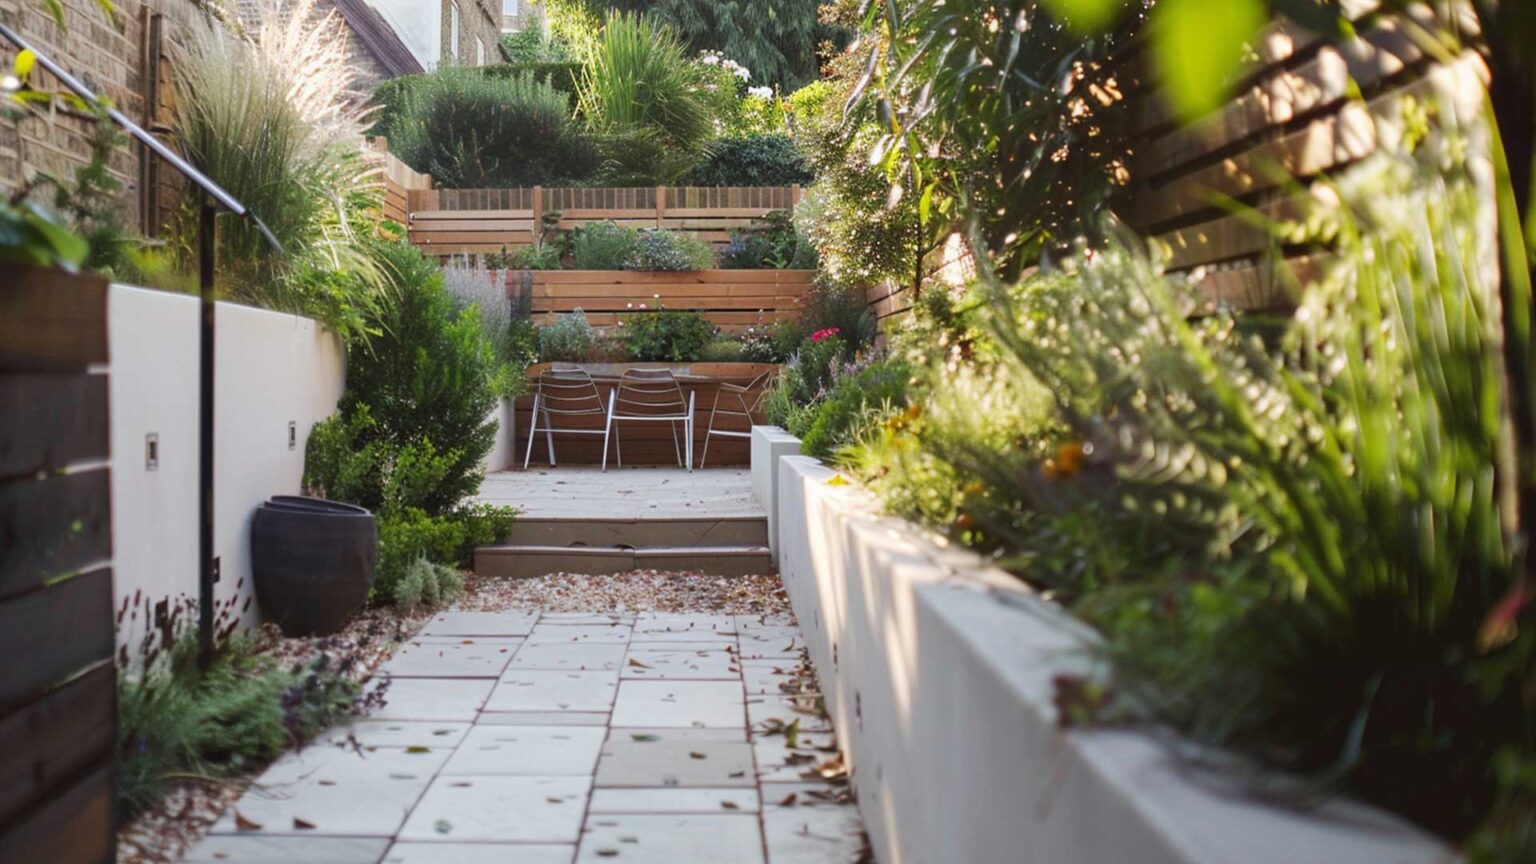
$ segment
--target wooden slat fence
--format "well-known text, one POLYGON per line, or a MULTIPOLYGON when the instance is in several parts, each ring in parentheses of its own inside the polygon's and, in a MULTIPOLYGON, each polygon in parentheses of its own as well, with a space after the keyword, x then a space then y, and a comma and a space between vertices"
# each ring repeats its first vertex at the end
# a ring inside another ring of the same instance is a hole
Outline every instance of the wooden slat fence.
MULTIPOLYGON (((1378 13, 1379 2, 1355 2, 1356 37, 1332 42, 1283 18, 1271 23, 1254 45, 1256 60, 1223 108, 1192 124, 1180 125, 1157 92, 1130 89, 1136 158, 1131 167, 1132 182, 1112 206, 1124 222, 1164 250, 1170 273, 1195 275, 1199 288, 1214 301, 1249 310, 1287 308, 1293 301, 1288 286, 1319 274, 1328 250, 1300 245, 1276 249, 1270 224, 1299 216, 1305 210, 1309 185, 1329 179, 1377 150, 1381 129, 1401 125, 1404 97, 1460 105, 1477 104, 1486 72, 1480 60, 1470 54, 1444 65, 1427 56, 1413 36, 1414 18, 1378 13)), ((908 286, 873 286, 870 304, 886 326, 896 325, 912 305, 908 286)), ((1432 24, 1425 9, 1414 9, 1418 25, 1432 24)))
POLYGON ((724 332, 739 332, 751 326, 795 318, 815 279, 815 270, 706 270, 687 272, 589 271, 534 271, 525 276, 518 272, 508 272, 508 291, 517 297, 523 287, 521 279, 530 279, 533 320, 542 325, 551 324, 556 315, 582 309, 592 326, 614 328, 627 316, 642 311, 640 307, 697 310, 724 332))
POLYGON ((0 861, 90 864, 114 860, 113 809, 113 757, 116 745, 113 595, 112 591, 108 399, 107 358, 106 281, 0 266, 0 551, 0 754, 0 861))

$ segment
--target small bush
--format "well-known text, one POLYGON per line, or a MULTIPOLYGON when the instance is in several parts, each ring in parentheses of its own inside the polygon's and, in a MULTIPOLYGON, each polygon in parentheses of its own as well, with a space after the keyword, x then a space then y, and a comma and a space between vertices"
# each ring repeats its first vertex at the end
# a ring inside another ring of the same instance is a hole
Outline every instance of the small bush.
POLYGON ((877 321, 865 302, 861 292, 836 283, 818 281, 806 295, 800 324, 807 331, 836 330, 845 351, 845 359, 850 359, 860 351, 873 343, 878 331, 877 321))
POLYGON ((853 367, 837 370, 835 383, 813 411, 796 418, 795 427, 787 430, 802 439, 802 453, 825 459, 851 444, 906 405, 911 370, 905 361, 886 357, 871 359, 863 369, 853 367))
POLYGON ((408 610, 423 607, 430 608, 454 599, 463 590, 463 575, 452 567, 433 562, 425 558, 418 558, 409 565, 395 587, 394 603, 408 610))
MULTIPOLYGON (((256 636, 228 635, 218 641, 212 664, 205 670, 198 669, 196 636, 184 633, 183 621, 196 609, 191 600, 171 608, 160 629, 151 630, 139 643, 137 673, 126 662, 120 667, 118 687, 117 800, 119 818, 126 819, 162 800, 168 778, 176 776, 230 777, 255 772, 293 746, 383 701, 380 695, 363 696, 354 678, 359 664, 356 655, 323 652, 298 666, 288 665, 263 652, 256 636)), ((221 608, 216 626, 219 633, 232 631, 231 606, 221 608)), ((146 619, 152 614, 147 597, 142 611, 146 619)))
POLYGON ((754 325, 747 328, 740 337, 742 360, 746 362, 763 363, 784 363, 793 353, 793 345, 798 345, 803 338, 796 327, 795 336, 788 351, 783 348, 779 336, 786 326, 795 326, 787 323, 776 325, 754 325))
POLYGON ((812 183, 815 179, 795 141, 783 134, 766 134, 739 138, 716 139, 709 147, 708 156, 685 178, 684 185, 697 186, 784 186, 812 183))
POLYGON ((777 385, 764 402, 768 422, 786 429, 801 428, 801 417, 824 397, 833 381, 836 367, 845 355, 847 343, 837 335, 828 331, 821 331, 804 341, 799 349, 786 365, 777 385))
POLYGON ((571 250, 573 268, 579 270, 616 270, 627 269, 639 250, 640 232, 632 228, 621 226, 610 220, 586 224, 571 231, 568 236, 571 250))
POLYGON ((715 333, 715 329, 700 312, 669 310, 655 310, 632 315, 624 321, 623 334, 625 347, 630 358, 638 362, 691 362, 697 360, 715 333))
POLYGON ((749 230, 738 229, 732 232, 732 241, 722 253, 720 266, 725 269, 816 269, 817 257, 814 247, 797 230, 788 211, 773 211, 765 216, 763 227, 749 230))
POLYGON ((559 315, 555 323, 539 331, 540 355, 545 362, 587 362, 594 354, 598 348, 599 336, 596 330, 589 324, 583 311, 578 308, 571 313, 559 315))
POLYGON ((700 352, 699 360, 706 362, 746 362, 745 347, 740 339, 728 337, 714 339, 707 343, 700 352))
POLYGON ((640 271, 695 271, 713 267, 714 255, 709 244, 686 235, 665 230, 640 231, 633 253, 626 263, 625 269, 640 271))
POLYGON ((572 120, 570 95, 531 73, 505 77, 484 74, 476 70, 450 67, 412 79, 410 85, 392 95, 394 115, 384 121, 393 153, 417 170, 432 174, 437 183, 449 188, 475 188, 578 183, 593 175, 600 161, 593 143, 572 120))

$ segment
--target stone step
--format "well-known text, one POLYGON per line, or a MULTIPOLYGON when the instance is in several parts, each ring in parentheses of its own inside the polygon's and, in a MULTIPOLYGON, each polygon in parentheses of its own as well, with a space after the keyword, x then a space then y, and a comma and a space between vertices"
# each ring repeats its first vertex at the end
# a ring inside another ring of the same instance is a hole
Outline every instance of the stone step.
POLYGON ((504 544, 520 546, 591 547, 695 547, 766 546, 768 541, 766 517, 737 517, 671 517, 656 519, 595 519, 564 517, 529 517, 517 519, 504 544))
POLYGON ((477 548, 473 567, 479 576, 501 578, 527 578, 562 572, 595 575, 606 575, 640 569, 696 572, 728 577, 774 573, 769 550, 765 545, 684 546, 592 546, 498 545, 477 548))

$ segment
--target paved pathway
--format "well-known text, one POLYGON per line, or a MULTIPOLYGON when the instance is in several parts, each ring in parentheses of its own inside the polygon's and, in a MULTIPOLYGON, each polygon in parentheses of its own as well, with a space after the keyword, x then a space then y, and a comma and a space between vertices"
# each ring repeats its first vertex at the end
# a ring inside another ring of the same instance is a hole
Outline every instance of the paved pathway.
POLYGON ((711 516, 718 518, 763 517, 765 513, 752 495, 748 468, 709 468, 691 472, 677 467, 613 468, 603 473, 598 466, 572 465, 553 468, 535 466, 528 471, 506 471, 487 474, 476 497, 476 501, 516 506, 525 519, 570 517, 616 519, 652 519, 711 516))
POLYGON ((857 811, 835 783, 805 780, 821 763, 830 775, 837 769, 830 727, 780 686, 793 684, 804 653, 798 629, 787 619, 701 614, 450 612, 438 615, 380 670, 392 677, 384 709, 273 765, 186 860, 200 864, 563 864, 614 861, 636 864, 816 864, 859 861, 862 840, 857 811), (797 720, 796 734, 784 734, 784 725, 797 720))

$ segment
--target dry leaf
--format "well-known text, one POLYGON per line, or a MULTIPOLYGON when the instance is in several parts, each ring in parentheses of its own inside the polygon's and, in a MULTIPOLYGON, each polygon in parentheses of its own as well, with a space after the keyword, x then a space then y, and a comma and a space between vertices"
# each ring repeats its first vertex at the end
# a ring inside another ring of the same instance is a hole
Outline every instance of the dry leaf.
POLYGON ((312 830, 318 827, 314 824, 298 817, 293 817, 293 825, 295 829, 302 830, 312 830))
POLYGON ((722 808, 729 810, 740 810, 739 805, 733 801, 725 800, 721 802, 722 808))
POLYGON ((236 826, 238 831, 257 831, 263 828, 262 824, 249 819, 236 810, 234 817, 236 826))
POLYGON ((792 792, 778 803, 782 806, 795 806, 797 799, 797 793, 792 792))
POLYGON ((405 752, 409 754, 424 754, 432 752, 430 748, 423 746, 416 745, 407 747, 405 752))
POLYGON ((636 668, 647 669, 652 668, 651 666, 635 658, 632 657, 627 660, 629 665, 636 668))
POLYGON ((706 754, 695 751, 689 753, 691 759, 702 760, 707 758, 706 754))

